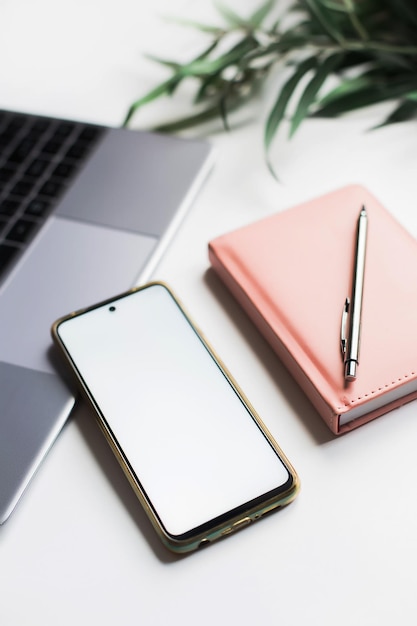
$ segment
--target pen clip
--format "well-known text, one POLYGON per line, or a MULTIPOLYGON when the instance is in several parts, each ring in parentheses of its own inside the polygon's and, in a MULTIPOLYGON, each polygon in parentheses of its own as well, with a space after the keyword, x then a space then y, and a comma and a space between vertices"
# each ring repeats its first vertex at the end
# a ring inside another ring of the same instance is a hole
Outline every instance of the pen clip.
POLYGON ((342 355, 344 359, 347 349, 347 336, 346 332, 348 315, 350 306, 350 300, 347 296, 344 303, 341 321, 341 326, 340 343, 342 355))

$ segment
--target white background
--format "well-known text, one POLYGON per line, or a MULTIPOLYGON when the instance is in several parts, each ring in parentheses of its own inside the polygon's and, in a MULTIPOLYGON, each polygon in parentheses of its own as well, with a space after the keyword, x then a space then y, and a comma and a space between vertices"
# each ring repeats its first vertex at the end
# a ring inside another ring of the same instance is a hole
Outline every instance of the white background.
MULTIPOLYGON (((298 499, 286 509, 201 552, 182 558, 173 556, 160 545, 90 414, 81 407, 68 423, 9 521, 0 530, 0 623, 6 626, 91 624, 202 625, 223 624, 346 625, 416 624, 415 564, 417 556, 415 479, 417 475, 415 402, 340 438, 334 438, 227 292, 208 271, 207 243, 212 237, 348 183, 364 183, 411 232, 417 236, 416 186, 416 136, 414 123, 367 133, 387 110, 378 106, 337 121, 316 120, 307 122, 290 144, 283 135, 274 146, 274 162, 282 182, 278 185, 265 166, 262 143, 262 127, 267 109, 284 77, 278 72, 258 104, 239 117, 231 133, 223 133, 218 126, 194 131, 195 135, 207 134, 217 150, 216 166, 155 275, 171 285, 237 380, 298 471, 303 485, 298 499)), ((163 14, 214 20, 211 1, 74 0, 66 3, 43 0, 0 0, 0 106, 115 125, 120 125, 129 104, 166 76, 165 71, 142 57, 144 52, 185 59, 202 42, 201 36, 163 21, 163 14)), ((135 117, 136 128, 165 119, 185 109, 190 93, 184 88, 175 103, 167 99, 135 117)), ((252 0, 233 1, 246 14, 257 4, 252 0)))

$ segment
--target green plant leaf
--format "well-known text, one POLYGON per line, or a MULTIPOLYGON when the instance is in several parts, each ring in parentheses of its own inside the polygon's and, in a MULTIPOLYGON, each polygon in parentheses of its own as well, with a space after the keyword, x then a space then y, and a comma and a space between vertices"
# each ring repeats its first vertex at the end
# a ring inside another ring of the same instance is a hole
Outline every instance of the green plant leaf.
POLYGON ((264 138, 264 143, 267 155, 268 155, 272 141, 284 117, 288 103, 296 87, 303 76, 312 69, 317 66, 317 59, 314 57, 310 57, 302 62, 282 88, 266 122, 264 138))
POLYGON ((168 80, 162 83, 139 99, 132 104, 129 109, 125 119, 122 125, 125 127, 128 125, 131 119, 138 109, 164 95, 171 94, 173 90, 179 83, 184 78, 180 75, 176 74, 168 80))
POLYGON ((221 99, 220 97, 219 106, 219 110, 220 114, 223 124, 224 129, 229 132, 230 128, 227 115, 228 115, 228 99, 226 93, 221 99))
POLYGON ((303 0, 303 2, 309 9, 311 13, 317 20, 321 25, 325 31, 333 40, 339 44, 344 44, 344 37, 342 33, 335 27, 334 22, 331 17, 329 10, 324 7, 318 0, 303 0))
POLYGON ((280 55, 283 55, 293 50, 295 51, 299 50, 308 45, 311 44, 311 39, 305 35, 297 33, 295 34, 286 33, 278 38, 276 41, 264 47, 259 47, 250 55, 254 58, 261 56, 267 56, 272 54, 276 54, 278 59, 280 55))
POLYGON ((348 51, 344 52, 343 58, 340 63, 338 67, 338 72, 346 72, 346 70, 359 67, 364 66, 372 61, 374 57, 366 50, 359 51, 348 51))
POLYGON ((314 115, 320 117, 333 117, 361 108, 389 100, 406 96, 408 92, 417 90, 417 77, 410 81, 402 81, 396 84, 376 85, 368 85, 354 91, 343 94, 338 98, 334 99, 326 105, 319 106, 319 108, 314 115))
POLYGON ((343 53, 337 53, 337 54, 327 57, 323 62, 319 64, 315 73, 309 82, 300 98, 296 109, 291 121, 290 132, 290 138, 294 135, 299 126, 308 114, 311 105, 315 99, 317 94, 325 81, 328 77, 337 67, 343 58, 343 53))
POLYGON ((342 82, 321 98, 318 104, 321 107, 329 106, 333 102, 337 101, 349 94, 353 94, 373 85, 378 84, 387 79, 381 74, 380 70, 373 69, 352 78, 346 78, 342 80, 342 82))
MULTIPOLYGON (((153 130, 160 132, 167 132, 169 133, 182 131, 210 121, 219 117, 220 112, 218 101, 215 104, 210 106, 198 113, 188 116, 163 124, 156 126, 153 130)), ((239 101, 229 103, 229 111, 239 106, 239 101)))
POLYGON ((179 70, 180 70, 181 66, 178 62, 176 62, 169 60, 163 59, 152 54, 146 54, 145 57, 149 60, 169 68, 175 72, 179 70))
POLYGON ((406 121, 417 118, 417 102, 413 100, 406 100, 397 107, 394 110, 382 123, 375 126, 372 128, 375 129, 380 128, 392 124, 406 121))
MULTIPOLYGON (((146 58, 164 66, 168 67, 174 71, 180 73, 182 66, 177 62, 160 58, 151 54, 146 54, 146 58)), ((218 38, 215 38, 213 42, 200 53, 192 62, 196 62, 204 59, 217 47, 219 42, 218 38)))
POLYGON ((184 65, 181 69, 181 74, 184 76, 204 76, 218 73, 230 66, 239 64, 245 56, 248 53, 257 47, 257 41, 250 35, 245 37, 239 43, 226 53, 214 59, 197 59, 188 64, 184 65))
POLYGON ((206 99, 210 98, 210 89, 215 94, 219 93, 222 89, 224 84, 224 80, 217 74, 215 75, 210 75, 201 80, 201 84, 194 99, 194 104, 199 104, 206 99))
POLYGON ((247 25, 247 21, 243 19, 233 11, 233 10, 219 2, 214 2, 215 6, 218 11, 229 25, 234 29, 243 27, 247 25))
POLYGON ((386 0, 387 4, 390 6, 392 10, 400 16, 406 21, 410 21, 417 27, 417 6, 414 0, 386 0))
POLYGON ((327 8, 331 10, 340 12, 345 13, 347 12, 347 8, 345 4, 342 2, 333 1, 329 0, 322 0, 322 5, 327 8))
POLYGON ((271 11, 275 4, 276 4, 276 0, 267 0, 264 4, 259 7, 250 17, 248 21, 254 30, 255 29, 259 28, 262 24, 264 20, 271 11))

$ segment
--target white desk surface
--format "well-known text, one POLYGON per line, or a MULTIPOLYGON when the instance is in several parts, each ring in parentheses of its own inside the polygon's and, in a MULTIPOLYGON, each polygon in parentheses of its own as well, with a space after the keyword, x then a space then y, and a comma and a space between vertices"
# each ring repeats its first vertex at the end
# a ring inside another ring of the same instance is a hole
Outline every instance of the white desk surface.
MULTIPOLYGON (((205 550, 186 557, 176 558, 161 547, 88 411, 79 409, 68 423, 9 521, 0 530, 0 622, 3 626, 98 624, 150 625, 277 624, 302 626, 415 624, 417 605, 415 564, 417 557, 416 519, 417 441, 416 403, 412 403, 341 438, 334 438, 224 288, 208 273, 207 242, 211 237, 343 185, 355 182, 364 184, 417 236, 416 186, 417 144, 414 124, 404 124, 370 133, 365 132, 384 111, 378 107, 339 121, 308 121, 290 144, 284 137, 276 145, 274 160, 283 184, 276 184, 263 162, 262 124, 274 85, 245 124, 239 124, 229 133, 211 131, 209 137, 217 150, 216 165, 155 276, 169 282, 213 344, 299 472, 302 488, 297 500, 286 509, 205 550)), ((74 0, 65 4, 48 0, 0 0, 0 107, 119 125, 130 102, 165 76, 164 71, 141 56, 148 51, 167 56, 186 53, 201 40, 190 31, 165 23, 160 15, 171 14, 200 19, 212 17, 212 0, 152 0, 74 0)), ((187 92, 179 103, 161 102, 136 118, 137 127, 179 111, 187 99, 187 92)), ((231 5, 249 11, 255 0, 235 1, 231 5)))

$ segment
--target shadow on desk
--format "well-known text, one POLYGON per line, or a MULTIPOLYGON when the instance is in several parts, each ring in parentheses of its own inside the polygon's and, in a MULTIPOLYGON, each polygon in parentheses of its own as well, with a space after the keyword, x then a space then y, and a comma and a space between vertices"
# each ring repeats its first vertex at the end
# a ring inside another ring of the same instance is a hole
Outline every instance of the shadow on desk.
POLYGON ((101 432, 93 413, 83 401, 79 398, 76 408, 75 422, 103 473, 122 504, 159 560, 164 563, 175 563, 188 555, 176 555, 165 548, 158 537, 141 505, 111 449, 101 432))
POLYGON ((309 433, 319 445, 329 442, 336 438, 326 426, 317 412, 298 385, 288 372, 268 343, 252 323, 246 314, 217 276, 211 267, 206 272, 204 278, 206 285, 221 304, 226 313, 238 329, 241 335, 270 373, 279 391, 285 398, 309 433))

